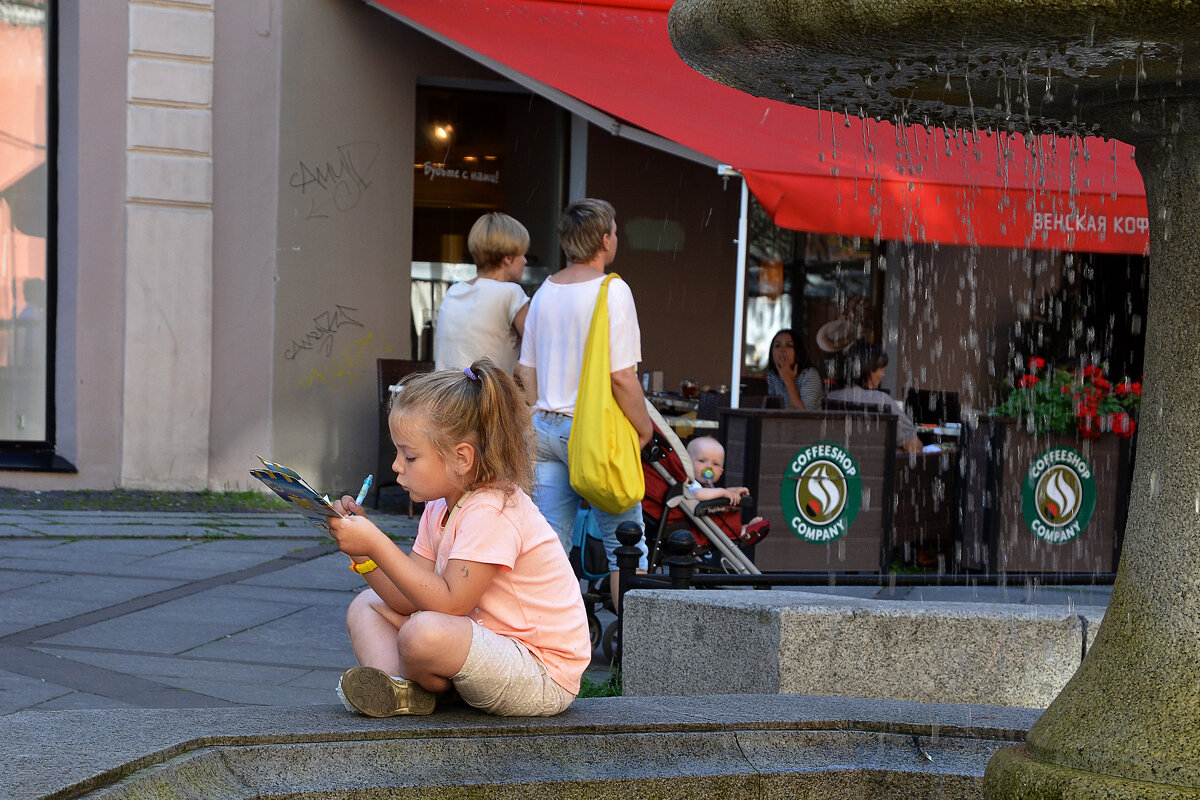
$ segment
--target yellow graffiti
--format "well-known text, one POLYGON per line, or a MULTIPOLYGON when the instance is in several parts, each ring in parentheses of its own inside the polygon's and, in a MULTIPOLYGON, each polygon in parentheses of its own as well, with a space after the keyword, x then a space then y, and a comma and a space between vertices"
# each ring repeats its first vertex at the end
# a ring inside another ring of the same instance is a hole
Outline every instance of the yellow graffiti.
POLYGON ((366 335, 352 342, 342 349, 341 353, 333 356, 329 368, 325 370, 311 369, 309 375, 301 380, 301 386, 311 388, 318 384, 325 387, 350 388, 360 380, 372 378, 375 373, 375 358, 393 351, 386 342, 376 340, 373 332, 368 332, 366 335))

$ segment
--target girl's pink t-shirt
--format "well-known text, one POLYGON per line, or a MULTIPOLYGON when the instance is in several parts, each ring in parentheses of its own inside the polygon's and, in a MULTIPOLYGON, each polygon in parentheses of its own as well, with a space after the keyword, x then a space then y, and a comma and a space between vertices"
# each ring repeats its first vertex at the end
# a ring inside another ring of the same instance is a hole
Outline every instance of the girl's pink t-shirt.
POLYGON ((482 489, 468 495, 442 528, 447 503, 440 499, 426 504, 412 552, 434 562, 437 574, 442 575, 450 559, 500 565, 494 580, 481 597, 477 608, 467 615, 494 632, 520 641, 543 663, 552 679, 566 690, 578 694, 581 676, 591 661, 591 641, 579 584, 559 539, 527 494, 518 489, 508 496, 498 489, 482 489))

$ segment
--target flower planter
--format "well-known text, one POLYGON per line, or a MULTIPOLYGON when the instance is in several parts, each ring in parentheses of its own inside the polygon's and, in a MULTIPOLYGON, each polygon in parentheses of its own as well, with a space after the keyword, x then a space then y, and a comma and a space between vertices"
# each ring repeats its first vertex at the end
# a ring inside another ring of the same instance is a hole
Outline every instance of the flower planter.
POLYGON ((1116 571, 1129 491, 1130 440, 1107 433, 1091 441, 1075 435, 1051 434, 1032 435, 1014 419, 981 417, 978 426, 969 430, 964 446, 964 457, 969 462, 964 471, 962 567, 988 572, 1109 573, 1116 571))

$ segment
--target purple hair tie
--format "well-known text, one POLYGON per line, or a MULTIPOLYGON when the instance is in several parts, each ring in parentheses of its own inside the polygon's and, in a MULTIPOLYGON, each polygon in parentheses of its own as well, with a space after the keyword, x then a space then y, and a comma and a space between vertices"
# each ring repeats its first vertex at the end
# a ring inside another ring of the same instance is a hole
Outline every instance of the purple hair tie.
POLYGON ((478 381, 480 380, 476 374, 472 370, 470 366, 464 367, 464 372, 467 377, 474 381, 478 381))

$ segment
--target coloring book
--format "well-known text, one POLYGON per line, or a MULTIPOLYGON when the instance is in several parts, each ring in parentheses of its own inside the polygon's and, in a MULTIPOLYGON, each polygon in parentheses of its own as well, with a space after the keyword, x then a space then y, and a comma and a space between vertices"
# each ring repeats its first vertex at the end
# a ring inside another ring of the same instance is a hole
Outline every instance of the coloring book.
POLYGON ((290 468, 257 456, 266 468, 251 470, 249 474, 261 481, 306 518, 323 530, 329 531, 325 518, 342 516, 334 508, 327 497, 318 493, 296 472, 290 468))

